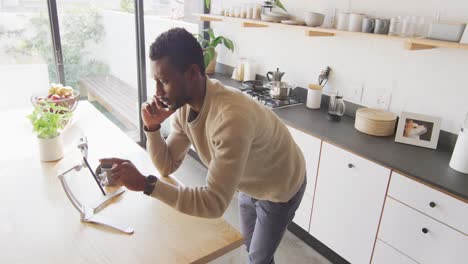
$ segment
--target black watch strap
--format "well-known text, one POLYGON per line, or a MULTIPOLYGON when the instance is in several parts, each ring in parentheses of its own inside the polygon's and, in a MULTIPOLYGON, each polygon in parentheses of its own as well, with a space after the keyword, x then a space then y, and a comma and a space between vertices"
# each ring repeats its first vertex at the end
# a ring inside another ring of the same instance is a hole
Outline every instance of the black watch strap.
POLYGON ((144 194, 150 196, 154 189, 158 179, 156 176, 150 175, 145 178, 145 183, 144 194))

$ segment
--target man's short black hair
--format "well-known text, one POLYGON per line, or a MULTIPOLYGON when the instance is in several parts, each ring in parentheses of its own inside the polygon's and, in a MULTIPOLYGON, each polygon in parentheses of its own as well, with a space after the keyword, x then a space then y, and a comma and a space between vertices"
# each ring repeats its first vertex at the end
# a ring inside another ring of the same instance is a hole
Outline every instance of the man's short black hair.
POLYGON ((205 70, 203 54, 203 50, 197 40, 193 35, 183 28, 173 28, 159 35, 150 47, 150 59, 154 61, 162 58, 167 57, 172 65, 183 74, 188 69, 190 65, 195 64, 199 66, 201 74, 205 75, 205 70))

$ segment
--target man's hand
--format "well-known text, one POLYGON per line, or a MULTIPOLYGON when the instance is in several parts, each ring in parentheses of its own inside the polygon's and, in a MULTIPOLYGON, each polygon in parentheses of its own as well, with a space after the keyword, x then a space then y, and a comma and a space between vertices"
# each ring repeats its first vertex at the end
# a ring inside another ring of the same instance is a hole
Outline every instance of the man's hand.
POLYGON ((113 164, 111 172, 112 172, 112 178, 118 182, 119 184, 124 186, 128 189, 134 191, 143 191, 145 186, 145 177, 138 170, 131 161, 117 158, 106 158, 99 160, 101 164, 113 164))
POLYGON ((175 110, 170 110, 166 108, 163 108, 162 104, 156 96, 153 96, 153 101, 144 103, 141 108, 143 122, 149 131, 155 131, 159 129, 162 122, 175 112, 175 110))

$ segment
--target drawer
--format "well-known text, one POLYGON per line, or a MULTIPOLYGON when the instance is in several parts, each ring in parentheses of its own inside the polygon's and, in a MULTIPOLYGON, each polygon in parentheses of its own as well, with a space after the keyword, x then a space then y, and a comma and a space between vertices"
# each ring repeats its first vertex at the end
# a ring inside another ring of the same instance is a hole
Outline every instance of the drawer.
POLYGON ((461 233, 389 197, 387 197, 378 238, 399 251, 420 263, 432 263, 436 264, 445 263, 465 263, 468 259, 468 236, 461 233))
POLYGON ((374 252, 372 259, 372 264, 416 264, 418 263, 414 261, 407 256, 398 251, 382 241, 378 239, 377 239, 374 252))
POLYGON ((458 230, 466 235, 468 232, 468 203, 459 200, 437 190, 427 186, 412 179, 392 171, 392 175, 388 195, 397 200, 414 208, 458 230))
POLYGON ((295 223, 303 229, 308 232, 309 232, 310 219, 312 210, 312 205, 313 199, 308 194, 304 194, 303 199, 300 205, 295 214, 293 221, 295 223))

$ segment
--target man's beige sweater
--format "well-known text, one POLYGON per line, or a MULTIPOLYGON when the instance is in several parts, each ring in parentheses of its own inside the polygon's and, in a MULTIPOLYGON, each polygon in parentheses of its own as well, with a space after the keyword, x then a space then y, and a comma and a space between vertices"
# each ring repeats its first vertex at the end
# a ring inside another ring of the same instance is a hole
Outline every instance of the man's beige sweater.
POLYGON ((147 149, 154 164, 162 175, 169 175, 179 167, 192 143, 201 160, 208 168, 205 187, 177 187, 158 180, 152 195, 183 213, 196 216, 210 218, 221 217, 229 204, 236 190, 240 191, 256 199, 277 202, 287 202, 299 189, 305 178, 305 162, 302 153, 293 140, 287 128, 273 112, 250 97, 235 89, 224 87, 219 81, 207 79, 205 96, 202 108, 194 121, 188 122, 190 106, 186 105, 175 112, 172 121, 173 129, 166 141, 159 132, 146 132, 147 139, 147 149))

